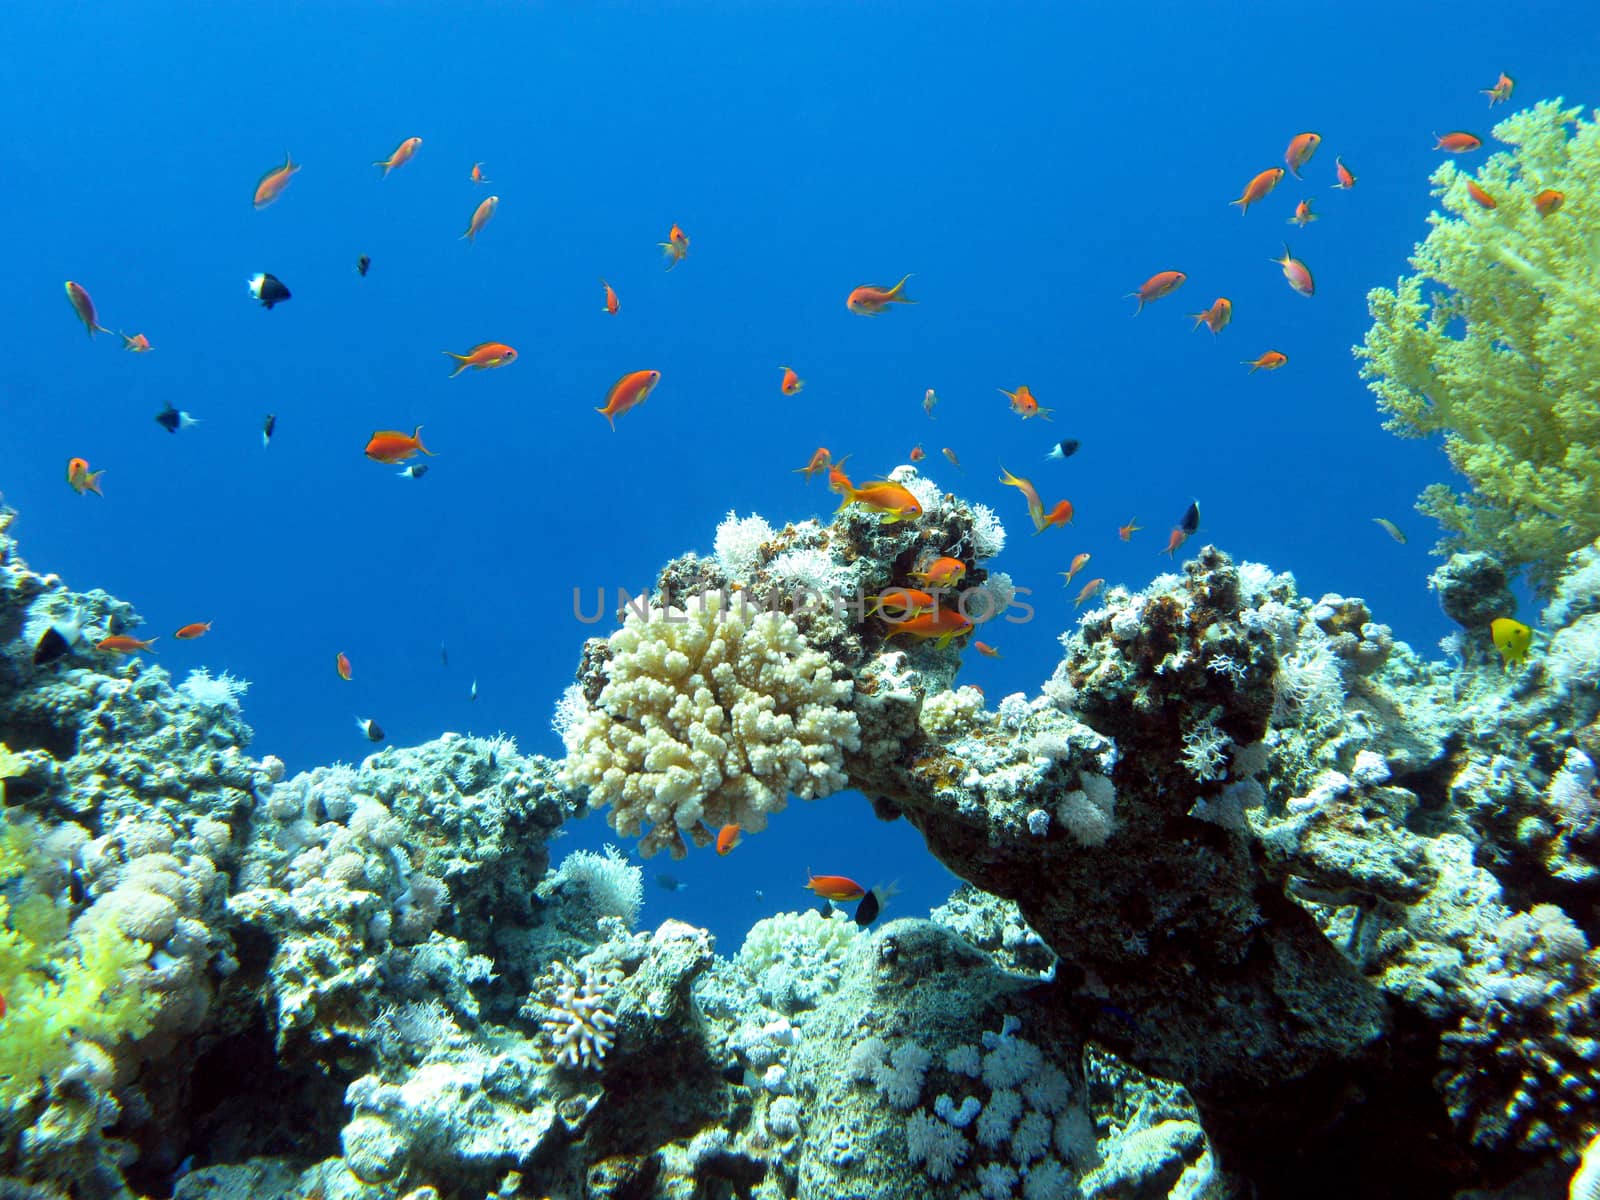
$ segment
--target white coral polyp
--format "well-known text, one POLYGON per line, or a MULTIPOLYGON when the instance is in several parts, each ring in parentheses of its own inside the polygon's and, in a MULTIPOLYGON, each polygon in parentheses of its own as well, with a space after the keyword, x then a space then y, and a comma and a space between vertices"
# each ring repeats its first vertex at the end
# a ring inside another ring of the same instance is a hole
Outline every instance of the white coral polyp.
POLYGON ((685 851, 681 831, 698 830, 701 840, 729 822, 755 833, 765 828, 768 815, 785 807, 789 794, 812 800, 847 786, 842 753, 860 747, 857 719, 846 707, 853 685, 834 680, 829 659, 809 646, 789 617, 711 593, 685 609, 630 611, 623 628, 611 637, 606 683, 595 707, 572 728, 569 754, 563 766, 563 782, 588 788, 590 805, 610 808, 609 821, 620 834, 643 837, 640 851, 648 856, 666 845, 679 857, 685 851))

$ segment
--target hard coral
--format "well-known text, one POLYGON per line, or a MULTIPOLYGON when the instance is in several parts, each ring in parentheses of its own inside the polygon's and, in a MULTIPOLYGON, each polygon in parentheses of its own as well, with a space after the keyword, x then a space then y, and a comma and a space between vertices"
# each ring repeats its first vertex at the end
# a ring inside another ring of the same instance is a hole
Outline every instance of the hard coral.
POLYGON ((734 822, 754 832, 765 828, 768 815, 785 807, 789 793, 811 800, 846 786, 842 751, 859 746, 858 719, 845 707, 852 685, 834 680, 829 660, 806 643, 792 619, 709 593, 684 610, 656 608, 630 612, 623 629, 610 637, 606 682, 592 711, 570 731, 571 752, 562 771, 565 784, 587 786, 591 805, 611 808, 610 821, 620 834, 644 834, 640 849, 647 856, 666 846, 679 858, 685 853, 684 831, 704 845, 719 826, 734 822))
POLYGON ((1487 211, 1468 196, 1466 174, 1447 162, 1431 178, 1446 211, 1429 216, 1433 229, 1412 258, 1416 273, 1367 297, 1374 324, 1356 353, 1392 431, 1413 438, 1443 431, 1450 461, 1473 485, 1463 494, 1436 483, 1423 492, 1418 508, 1438 519, 1447 531, 1440 550, 1488 550, 1510 567, 1528 567, 1534 588, 1547 593, 1566 555, 1600 534, 1600 422, 1596 402, 1600 363, 1600 329, 1593 320, 1600 246, 1592 234, 1600 214, 1600 125, 1549 100, 1504 120, 1492 132, 1513 150, 1492 155, 1475 179, 1499 204, 1487 211), (1533 197, 1555 185, 1572 197, 1560 213, 1540 214, 1533 197))

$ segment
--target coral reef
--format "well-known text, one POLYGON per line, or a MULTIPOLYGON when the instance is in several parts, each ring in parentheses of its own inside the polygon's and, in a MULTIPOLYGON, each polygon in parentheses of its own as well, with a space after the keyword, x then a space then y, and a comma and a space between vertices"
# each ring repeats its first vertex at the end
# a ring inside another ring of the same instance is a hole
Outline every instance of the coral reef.
POLYGON ((1500 121, 1492 134, 1512 149, 1490 155, 1473 178, 1449 161, 1432 175, 1433 193, 1446 211, 1430 215, 1431 231, 1412 256, 1415 273, 1367 297, 1374 323, 1356 354, 1393 432, 1416 437, 1442 432, 1451 464, 1471 485, 1461 493, 1436 483, 1424 492, 1418 508, 1439 520, 1447 531, 1440 548, 1488 551, 1513 570, 1525 566, 1537 591, 1548 592, 1567 555, 1600 535, 1600 425, 1593 382, 1600 371, 1600 335, 1592 318, 1597 253, 1592 231, 1600 211, 1600 125, 1556 101, 1545 101, 1500 121), (1556 186, 1569 197, 1561 212, 1546 217, 1534 204, 1535 195, 1556 186), (1497 202, 1488 210, 1467 194, 1469 177, 1497 202))
POLYGON ((869 601, 949 553, 966 571, 946 600, 1004 620, 1017 600, 1010 580, 982 564, 1004 541, 992 517, 901 470, 925 517, 885 526, 857 509, 776 530, 758 517, 732 518, 710 559, 678 558, 613 638, 592 642, 556 717, 571 752, 563 764, 520 753, 511 738, 454 734, 287 778, 281 761, 247 757, 239 681, 203 673, 174 688, 160 669, 94 654, 85 631, 137 626, 130 606, 28 571, 0 519, 0 918, 0 1137, 0 1186, 118 1200, 144 1195, 437 1200, 520 1197, 976 1200, 1287 1194, 1298 1188, 1419 1194, 1565 1178, 1600 1129, 1600 926, 1600 547, 1581 548, 1556 571, 1533 654, 1506 665, 1483 629, 1509 602, 1507 570, 1485 552, 1452 556, 1432 583, 1460 630, 1453 665, 1423 662, 1354 596, 1301 597, 1292 578, 1207 548, 1140 591, 1111 587, 1070 633, 1041 691, 997 700, 954 685, 963 639, 903 639, 869 601), (605 805, 619 831, 682 853, 725 820, 760 828, 794 795, 814 798, 848 785, 865 792, 879 818, 906 818, 964 883, 932 916, 863 929, 841 913, 779 913, 757 921, 735 954, 676 920, 639 932, 642 872, 616 847, 549 860, 563 821, 605 805), (741 609, 740 597, 792 596, 837 588, 824 602, 741 609))

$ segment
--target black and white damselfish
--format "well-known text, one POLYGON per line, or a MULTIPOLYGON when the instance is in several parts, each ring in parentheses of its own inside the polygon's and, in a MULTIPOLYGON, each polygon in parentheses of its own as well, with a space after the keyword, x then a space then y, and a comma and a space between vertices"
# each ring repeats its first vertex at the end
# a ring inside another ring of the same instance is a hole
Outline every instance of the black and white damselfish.
POLYGON ((248 287, 252 296, 260 302, 262 306, 270 310, 277 304, 291 298, 291 292, 278 278, 269 273, 258 273, 248 279, 248 287))

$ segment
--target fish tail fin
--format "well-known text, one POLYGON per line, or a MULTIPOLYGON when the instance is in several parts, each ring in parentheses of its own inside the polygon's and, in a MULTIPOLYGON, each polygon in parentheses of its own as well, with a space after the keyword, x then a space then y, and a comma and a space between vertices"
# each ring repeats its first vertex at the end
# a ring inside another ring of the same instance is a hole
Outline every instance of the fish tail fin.
POLYGON ((596 407, 595 411, 606 417, 613 432, 615 432, 615 426, 613 413, 609 412, 607 407, 596 407))
POLYGON ((453 352, 446 351, 442 353, 456 361, 455 369, 450 374, 449 378, 454 378, 465 370, 469 356, 456 354, 453 352))
POLYGON ((887 298, 902 303, 918 303, 903 294, 903 289, 907 281, 912 277, 912 273, 907 273, 887 294, 887 298))
POLYGON ((435 456, 433 452, 425 447, 421 441, 420 434, 423 426, 420 424, 415 427, 412 438, 416 442, 417 448, 422 454, 429 456, 435 456))
POLYGON ((106 469, 102 468, 101 470, 88 473, 85 477, 85 487, 103 498, 104 494, 100 486, 100 479, 106 469))

